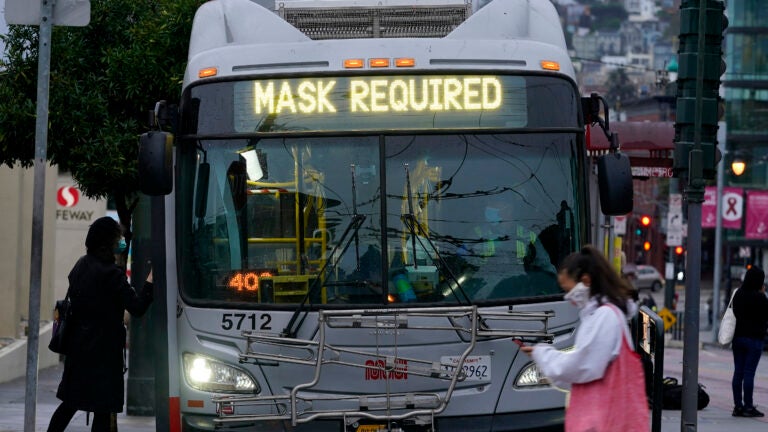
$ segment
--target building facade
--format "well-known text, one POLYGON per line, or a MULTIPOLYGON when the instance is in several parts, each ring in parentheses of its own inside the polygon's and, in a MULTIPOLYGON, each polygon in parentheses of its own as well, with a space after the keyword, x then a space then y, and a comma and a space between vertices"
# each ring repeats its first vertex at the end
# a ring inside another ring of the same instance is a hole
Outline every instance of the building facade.
MULTIPOLYGON (((747 160, 747 169, 740 177, 727 170, 726 185, 738 186, 748 190, 768 190, 768 9, 764 0, 727 0, 726 5, 729 25, 726 31, 724 50, 727 68, 723 79, 722 94, 725 99, 727 167, 735 156, 747 160)), ((740 250, 743 256, 746 247, 750 252, 750 262, 765 266, 768 259, 768 254, 763 253, 768 247, 768 240, 745 238, 743 230, 726 230, 725 238, 729 246, 726 260, 733 262, 740 250)))

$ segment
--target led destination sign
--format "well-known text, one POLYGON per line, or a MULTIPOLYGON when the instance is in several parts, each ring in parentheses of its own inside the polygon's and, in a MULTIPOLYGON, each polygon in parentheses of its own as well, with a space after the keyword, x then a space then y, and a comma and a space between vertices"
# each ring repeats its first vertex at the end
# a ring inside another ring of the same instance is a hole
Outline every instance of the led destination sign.
POLYGON ((234 86, 234 129, 239 132, 314 131, 343 130, 448 128, 492 128, 525 126, 527 121, 527 92, 525 78, 513 76, 475 75, 424 75, 392 76, 316 77, 285 79, 271 79, 236 82, 234 86))
POLYGON ((337 79, 309 79, 296 82, 290 80, 254 82, 254 114, 278 114, 286 112, 312 114, 325 112, 330 113, 338 113, 336 103, 341 102, 345 104, 342 111, 367 113, 365 112, 452 111, 497 110, 503 102, 502 83, 497 77, 482 77, 473 76, 461 78, 451 77, 410 78, 410 79, 383 77, 374 79, 354 78, 348 80, 347 99, 335 100, 329 98, 338 83, 337 79))

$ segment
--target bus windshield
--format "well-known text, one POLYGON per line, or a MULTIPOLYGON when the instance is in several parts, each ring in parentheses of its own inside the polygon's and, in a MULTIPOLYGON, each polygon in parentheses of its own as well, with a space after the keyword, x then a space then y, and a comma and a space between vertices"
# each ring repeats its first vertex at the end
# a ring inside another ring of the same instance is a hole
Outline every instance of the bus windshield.
MULTIPOLYGON (((185 93, 177 189, 177 239, 181 294, 192 304, 246 307, 255 303, 274 308, 293 307, 305 300, 314 305, 353 307, 363 305, 474 304, 553 296, 560 293, 556 275, 557 264, 582 243, 581 223, 586 212, 583 181, 584 161, 579 145, 575 89, 565 80, 541 77, 502 77, 487 86, 508 92, 486 98, 508 114, 482 121, 483 110, 452 113, 452 119, 442 116, 443 128, 424 125, 424 114, 395 123, 388 114, 374 126, 357 125, 338 97, 326 96, 341 118, 323 123, 310 114, 305 121, 289 112, 244 121, 253 106, 243 110, 243 92, 258 86, 253 82, 220 82, 198 86, 185 93), (476 130, 465 130, 475 121, 476 130)), ((261 82, 261 92, 272 88, 272 97, 251 100, 268 110, 289 100, 277 91, 283 84, 261 82)), ((285 85, 301 86, 302 80, 284 80, 285 85)), ((454 87, 453 99, 465 100, 454 87)), ((343 94, 355 84, 349 79, 343 94)))

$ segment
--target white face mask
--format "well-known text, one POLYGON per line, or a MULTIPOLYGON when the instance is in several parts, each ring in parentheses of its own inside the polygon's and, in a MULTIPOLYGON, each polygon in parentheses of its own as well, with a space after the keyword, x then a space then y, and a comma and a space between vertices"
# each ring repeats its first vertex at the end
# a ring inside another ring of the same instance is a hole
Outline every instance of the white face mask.
POLYGON ((581 282, 578 282, 563 298, 569 301, 578 308, 583 308, 589 300, 590 296, 590 287, 585 285, 581 282))

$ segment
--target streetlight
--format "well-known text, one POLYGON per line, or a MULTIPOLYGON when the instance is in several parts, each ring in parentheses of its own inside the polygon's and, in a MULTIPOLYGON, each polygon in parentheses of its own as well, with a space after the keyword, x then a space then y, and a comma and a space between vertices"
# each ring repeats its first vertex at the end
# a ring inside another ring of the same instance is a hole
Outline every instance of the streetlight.
POLYGON ((740 151, 735 154, 731 163, 731 170, 735 176, 741 176, 745 172, 748 167, 751 167, 764 164, 768 161, 768 155, 763 155, 759 157, 753 158, 748 152, 740 151))
POLYGON ((738 156, 736 156, 732 162, 731 165, 732 172, 737 176, 741 176, 745 171, 746 167, 746 162, 742 157, 738 156))

